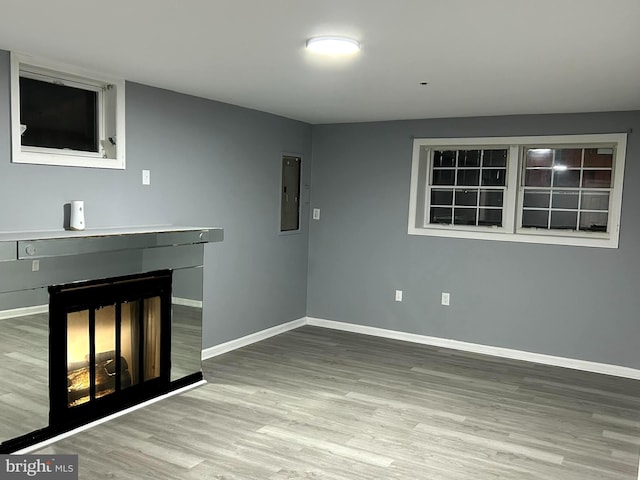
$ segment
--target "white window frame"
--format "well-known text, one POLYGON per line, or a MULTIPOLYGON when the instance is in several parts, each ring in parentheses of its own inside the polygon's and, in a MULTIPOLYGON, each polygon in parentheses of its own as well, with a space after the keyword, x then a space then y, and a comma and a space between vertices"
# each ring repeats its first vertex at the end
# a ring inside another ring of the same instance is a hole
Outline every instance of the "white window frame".
POLYGON ((607 134, 510 137, 458 138, 416 138, 413 142, 408 229, 408 234, 415 235, 490 240, 610 248, 618 248, 627 135, 623 133, 607 134), (567 147, 582 148, 611 146, 614 150, 612 181, 609 203, 607 232, 552 230, 521 227, 521 218, 523 190, 521 182, 525 148, 535 146, 556 148, 567 147), (431 224, 427 223, 430 204, 429 186, 433 150, 444 149, 483 149, 508 148, 507 175, 507 182, 503 204, 503 227, 431 224))
POLYGON ((11 108, 12 162, 17 163, 115 169, 125 169, 125 101, 124 80, 111 78, 85 70, 11 52, 11 108), (98 96, 98 152, 90 152, 75 150, 26 146, 21 145, 20 98, 20 76, 39 80, 59 82, 69 86, 96 92, 98 96))

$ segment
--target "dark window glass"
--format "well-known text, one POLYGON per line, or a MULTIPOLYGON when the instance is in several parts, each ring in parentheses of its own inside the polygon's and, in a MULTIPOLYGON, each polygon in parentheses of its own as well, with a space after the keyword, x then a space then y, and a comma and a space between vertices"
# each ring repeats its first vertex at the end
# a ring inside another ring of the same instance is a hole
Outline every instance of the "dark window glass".
POLYGON ((578 192, 573 192, 557 191, 553 193, 552 200, 552 208, 557 209, 578 209, 578 201, 579 197, 578 192))
POLYGON ((98 152, 98 125, 97 121, 98 101, 98 96, 96 92, 42 81, 24 77, 20 77, 20 123, 27 127, 21 138, 22 145, 26 146, 63 149, 90 152, 98 152))
POLYGON ((553 185, 556 187, 580 187, 580 170, 567 170, 565 171, 554 171, 554 176, 553 185))
POLYGON ((475 186, 479 185, 480 171, 479 169, 473 169, 469 170, 457 170, 457 185, 466 186, 475 186))
POLYGON ((582 186, 588 188, 610 188, 611 184, 611 170, 585 170, 583 173, 583 177, 582 186))
POLYGON ((535 191, 525 191, 524 196, 523 205, 524 207, 541 208, 548 208, 550 196, 548 191, 541 192, 535 191))
POLYGON ((582 149, 560 149, 555 151, 554 166, 561 166, 569 168, 580 168, 582 161, 582 149))
POLYGON ((542 187, 549 187, 551 184, 551 169, 542 169, 540 170, 526 170, 525 177, 525 186, 542 187))
POLYGON ((595 231, 606 232, 607 230, 608 214, 605 212, 581 212, 580 217, 580 224, 579 229, 585 231, 595 231))
POLYGON ((456 161, 456 151, 434 151, 434 167, 455 167, 456 161))
POLYGON ((476 220, 477 210, 474 208, 455 208, 454 223, 456 225, 476 225, 476 220))
POLYGON ((551 167, 553 160, 553 149, 537 148, 533 149, 528 149, 526 155, 526 167, 551 167))
POLYGON ((431 205, 453 205, 453 190, 435 190, 435 189, 431 191, 431 205))
POLYGON ((502 226, 502 209, 484 209, 480 208, 479 211, 478 221, 478 225, 489 226, 502 226))
POLYGON ((480 206, 488 206, 503 207, 503 192, 494 190, 482 190, 480 193, 480 206))
POLYGON ((501 149, 499 150, 483 150, 483 158, 482 162, 483 166, 488 167, 506 167, 507 157, 507 149, 501 149))
POLYGON ((545 210, 524 210, 522 218, 522 226, 526 228, 548 228, 548 216, 549 212, 545 210))
POLYGON ((551 229, 577 229, 577 212, 555 211, 551 211, 551 229))
MULTIPOLYGON (((522 223, 519 228, 537 228, 547 230, 577 230, 606 233, 608 225, 608 212, 611 200, 610 191, 612 184, 614 148, 607 147, 601 148, 525 148, 524 162, 521 183, 513 188, 523 188, 522 198, 517 195, 515 208, 520 209, 522 223)), ((509 148, 484 149, 435 150, 431 167, 432 182, 429 186, 431 223, 474 226, 503 226, 503 220, 509 148)))
POLYGON ((432 207, 430 210, 430 222, 437 224, 452 224, 452 208, 432 207))
POLYGON ((433 185, 454 185, 455 179, 455 170, 445 170, 433 170, 433 185))
POLYGON ((477 190, 456 190, 455 195, 455 205, 470 206, 477 206, 477 197, 478 193, 477 190))
POLYGON ((584 158, 584 168, 612 168, 613 162, 613 148, 594 148, 592 149, 585 149, 584 158))
POLYGON ((458 167, 480 167, 480 162, 481 150, 460 150, 458 156, 458 167))
POLYGON ((586 210, 608 210, 609 206, 609 193, 603 193, 583 192, 582 195, 581 205, 581 209, 586 210))
POLYGON ((505 186, 506 178, 506 170, 502 169, 482 169, 482 185, 487 186, 505 186))

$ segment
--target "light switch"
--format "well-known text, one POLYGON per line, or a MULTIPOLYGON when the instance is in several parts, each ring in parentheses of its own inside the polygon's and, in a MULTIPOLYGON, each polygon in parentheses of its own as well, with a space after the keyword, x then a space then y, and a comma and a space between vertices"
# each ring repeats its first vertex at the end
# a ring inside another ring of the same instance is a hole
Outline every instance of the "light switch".
POLYGON ((442 292, 441 295, 441 304, 445 306, 449 306, 450 304, 450 293, 446 292, 442 292))
POLYGON ((150 170, 142 170, 142 184, 145 185, 150 185, 150 170))

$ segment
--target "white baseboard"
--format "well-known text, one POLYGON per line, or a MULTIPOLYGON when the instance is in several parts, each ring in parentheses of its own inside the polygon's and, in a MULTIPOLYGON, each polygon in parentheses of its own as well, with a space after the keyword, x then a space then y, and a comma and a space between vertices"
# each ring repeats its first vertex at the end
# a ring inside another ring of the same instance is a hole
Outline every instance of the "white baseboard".
POLYGON ((21 450, 14 452, 14 454, 26 454, 45 447, 56 442, 74 435, 78 433, 89 429, 129 413, 165 399, 171 397, 200 386, 206 384, 206 380, 201 380, 192 384, 180 388, 128 408, 117 412, 92 422, 33 445, 31 445, 21 450))
POLYGON ((208 359, 260 341, 302 326, 306 325, 306 318, 301 318, 260 331, 254 333, 240 338, 207 348, 202 350, 202 360, 208 359))
MULTIPOLYGON (((202 360, 217 356, 305 325, 309 325, 369 335, 458 350, 532 362, 547 365, 556 366, 621 377, 640 380, 640 370, 627 367, 543 354, 453 340, 349 323, 310 317, 303 318, 279 325, 233 340, 202 350, 202 360)), ((33 306, 0 311, 0 320, 48 312, 48 305, 33 306)), ((173 297, 171 302, 180 305, 202 308, 202 301, 177 297, 173 297)))
POLYGON ((640 370, 628 367, 530 352, 501 347, 491 346, 398 331, 311 317, 306 317, 283 324, 202 350, 202 360, 217 356, 305 325, 315 326, 416 343, 499 357, 573 369, 632 379, 640 381, 640 370))
POLYGON ((203 307, 203 302, 200 300, 195 300, 186 298, 176 297, 172 297, 172 303, 178 305, 186 306, 190 307, 201 308, 203 307))
POLYGON ((553 366, 556 366, 626 378, 640 380, 640 370, 626 367, 536 353, 453 340, 379 328, 310 317, 306 317, 305 324, 315 326, 375 336, 452 349, 475 353, 483 354, 553 366))
POLYGON ((31 315, 37 314, 48 313, 49 306, 47 304, 43 305, 24 307, 0 311, 0 320, 31 315))

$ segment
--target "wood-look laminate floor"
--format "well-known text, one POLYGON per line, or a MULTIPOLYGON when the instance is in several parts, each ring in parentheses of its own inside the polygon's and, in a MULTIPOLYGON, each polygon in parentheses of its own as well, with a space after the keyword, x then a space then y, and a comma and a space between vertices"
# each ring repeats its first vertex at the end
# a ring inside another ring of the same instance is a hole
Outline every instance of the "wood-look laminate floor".
POLYGON ((48 426, 49 400, 49 352, 48 345, 49 341, 48 314, 35 314, 22 317, 0 320, 0 440, 4 441, 48 426))
POLYGON ((640 382, 483 356, 307 326, 204 362, 207 385, 181 394, 49 446, 40 453, 78 453, 82 480, 119 479, 270 479, 402 479, 457 480, 461 479, 636 480, 640 446, 640 382))

